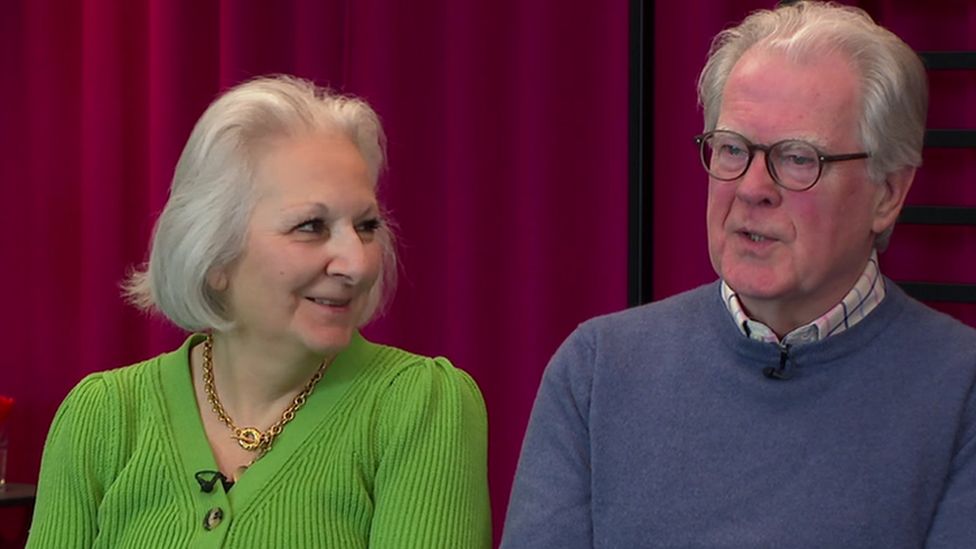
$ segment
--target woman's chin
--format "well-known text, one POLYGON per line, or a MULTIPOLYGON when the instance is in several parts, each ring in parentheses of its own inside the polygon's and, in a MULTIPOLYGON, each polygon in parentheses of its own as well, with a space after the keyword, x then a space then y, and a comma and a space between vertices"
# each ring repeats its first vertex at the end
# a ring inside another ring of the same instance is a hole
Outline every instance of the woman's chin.
POLYGON ((307 348, 311 351, 317 354, 330 355, 335 355, 348 347, 355 332, 355 328, 351 327, 332 327, 325 329, 319 329, 312 333, 305 334, 304 341, 307 348))

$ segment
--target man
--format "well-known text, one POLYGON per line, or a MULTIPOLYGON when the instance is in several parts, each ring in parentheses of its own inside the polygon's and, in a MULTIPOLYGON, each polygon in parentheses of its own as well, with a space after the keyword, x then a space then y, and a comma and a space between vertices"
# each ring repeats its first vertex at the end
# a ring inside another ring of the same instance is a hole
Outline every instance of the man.
POLYGON ((502 547, 604 547, 843 548, 976 547, 976 331, 909 298, 878 271, 877 252, 885 246, 920 162, 927 100, 924 68, 910 48, 859 10, 809 1, 754 14, 717 37, 698 85, 707 131, 696 139, 709 180, 707 217, 710 257, 720 281, 662 301, 584 323, 564 343, 547 368, 529 424, 511 498, 502 547))

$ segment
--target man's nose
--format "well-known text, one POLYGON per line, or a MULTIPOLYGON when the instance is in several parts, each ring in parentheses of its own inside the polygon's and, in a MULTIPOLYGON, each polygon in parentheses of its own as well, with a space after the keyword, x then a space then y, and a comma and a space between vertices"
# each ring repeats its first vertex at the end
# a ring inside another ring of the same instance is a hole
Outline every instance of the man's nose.
POLYGON ((767 151, 756 150, 749 166, 745 173, 736 181, 736 197, 749 204, 758 205, 766 204, 771 205, 778 205, 781 200, 781 189, 776 183, 767 166, 767 151))

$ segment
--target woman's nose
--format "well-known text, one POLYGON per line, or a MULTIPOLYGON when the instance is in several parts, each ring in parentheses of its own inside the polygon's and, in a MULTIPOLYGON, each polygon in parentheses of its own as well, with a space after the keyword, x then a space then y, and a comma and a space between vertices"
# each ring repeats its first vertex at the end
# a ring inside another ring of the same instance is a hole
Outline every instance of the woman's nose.
POLYGON ((328 275, 347 279, 354 283, 362 277, 366 261, 366 256, 363 239, 353 226, 339 231, 333 232, 327 244, 329 253, 325 270, 328 275))

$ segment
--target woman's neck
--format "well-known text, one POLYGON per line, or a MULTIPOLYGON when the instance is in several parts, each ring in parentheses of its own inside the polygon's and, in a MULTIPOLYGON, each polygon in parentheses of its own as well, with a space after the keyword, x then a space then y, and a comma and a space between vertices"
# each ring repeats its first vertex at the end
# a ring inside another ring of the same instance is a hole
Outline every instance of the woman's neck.
MULTIPOLYGON (((213 334, 212 364, 215 390, 220 403, 238 426, 253 426, 263 430, 275 422, 321 366, 323 362, 332 359, 295 347, 261 341, 234 332, 213 334)), ((203 371, 203 344, 193 349, 193 372, 195 384, 202 383, 203 371)))

